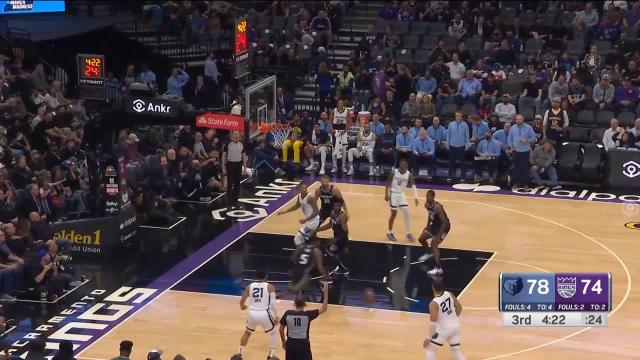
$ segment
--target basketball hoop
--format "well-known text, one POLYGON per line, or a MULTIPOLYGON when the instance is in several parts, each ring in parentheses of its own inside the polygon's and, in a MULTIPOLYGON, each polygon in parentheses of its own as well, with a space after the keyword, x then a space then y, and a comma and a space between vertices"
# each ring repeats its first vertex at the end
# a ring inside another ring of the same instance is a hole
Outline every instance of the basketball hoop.
POLYGON ((284 142, 288 137, 290 133, 291 129, 287 124, 281 124, 275 123, 269 125, 269 131, 272 135, 274 139, 273 148, 281 149, 284 142))

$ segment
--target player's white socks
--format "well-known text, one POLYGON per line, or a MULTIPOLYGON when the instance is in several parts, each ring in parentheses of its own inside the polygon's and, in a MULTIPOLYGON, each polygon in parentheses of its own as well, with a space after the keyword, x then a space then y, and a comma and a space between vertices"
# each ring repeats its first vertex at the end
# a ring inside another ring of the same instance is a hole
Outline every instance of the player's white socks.
POLYGON ((451 347, 451 349, 453 353, 456 360, 465 360, 465 358, 462 354, 460 350, 459 346, 453 346, 455 347, 451 347))
POLYGON ((244 347, 245 346, 240 346, 238 352, 238 354, 243 355, 244 347))
POLYGON ((270 332, 270 348, 268 357, 270 358, 275 355, 275 352, 277 344, 277 335, 275 329, 270 332))
POLYGON ((434 360, 436 359, 435 355, 434 346, 431 344, 429 344, 426 349, 426 360, 434 360))
POLYGON ((409 219, 409 214, 408 207, 400 207, 401 213, 402 211, 404 225, 406 230, 407 234, 411 232, 410 224, 409 219))

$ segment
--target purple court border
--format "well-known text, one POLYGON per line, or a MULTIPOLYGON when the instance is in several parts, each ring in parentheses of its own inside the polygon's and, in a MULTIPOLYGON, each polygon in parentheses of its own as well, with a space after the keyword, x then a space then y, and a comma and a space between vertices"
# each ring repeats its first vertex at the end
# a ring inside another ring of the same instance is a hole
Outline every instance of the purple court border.
MULTIPOLYGON (((577 195, 573 197, 561 196, 554 196, 549 194, 552 190, 547 187, 541 187, 548 190, 545 194, 531 194, 514 192, 508 188, 508 190, 502 189, 494 191, 468 190, 457 189, 450 185, 429 184, 423 183, 416 183, 417 188, 422 189, 430 189, 442 191, 449 191, 473 194, 489 194, 536 198, 541 198, 561 200, 566 200, 587 201, 595 203, 601 202, 627 204, 640 204, 640 195, 632 194, 625 194, 638 197, 639 201, 628 201, 620 200, 617 196, 624 196, 619 194, 599 192, 588 189, 580 189, 564 188, 553 192, 559 191, 564 192, 568 191, 575 192, 577 195), (615 199, 601 199, 587 200, 588 195, 596 193, 615 195, 615 199), (577 196, 584 192, 586 194, 582 197, 577 196)), ((349 178, 332 178, 330 182, 337 183, 368 185, 374 185, 385 186, 387 181, 375 179, 349 178)), ((473 183, 465 183, 468 185, 481 185, 473 183)))
MULTIPOLYGON (((242 222, 235 222, 231 227, 220 234, 145 287, 159 290, 144 301, 136 305, 129 314, 109 324, 106 329, 97 331, 91 340, 83 343, 73 352, 78 356, 85 350, 90 347, 97 341, 116 328, 125 321, 130 318, 140 310, 172 288, 191 273, 195 271, 219 254, 223 250, 232 244, 253 227, 265 219, 263 218, 242 222)), ((270 214, 294 198, 295 194, 294 188, 288 192, 272 202, 266 208, 268 214, 270 214)), ((301 181, 310 184, 314 182, 315 178, 306 177, 301 181)))

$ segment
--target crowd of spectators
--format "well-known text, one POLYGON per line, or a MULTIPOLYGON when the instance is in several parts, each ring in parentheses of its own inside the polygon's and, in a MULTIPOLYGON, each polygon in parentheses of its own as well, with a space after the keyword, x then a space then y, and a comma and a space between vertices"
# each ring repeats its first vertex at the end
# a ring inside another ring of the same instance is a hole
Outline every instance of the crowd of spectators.
MULTIPOLYGON (((435 156, 449 163, 448 181, 466 181, 464 160, 474 162, 476 182, 481 180, 486 169, 491 183, 499 173, 510 171, 512 183, 519 186, 542 182, 539 175, 544 175, 553 187, 558 187, 557 176, 552 168, 563 141, 582 141, 604 144, 605 149, 640 149, 640 70, 636 67, 640 57, 640 2, 608 1, 597 8, 593 3, 548 1, 534 2, 411 2, 386 2, 380 10, 378 22, 369 24, 358 46, 346 63, 336 65, 343 71, 334 76, 330 71, 332 64, 324 48, 318 48, 310 63, 315 73, 320 110, 329 123, 315 119, 303 128, 302 134, 293 133, 284 148, 294 150, 293 162, 304 160, 294 153, 306 143, 316 146, 311 139, 314 120, 331 136, 326 146, 332 146, 334 153, 341 135, 335 115, 340 102, 350 110, 348 126, 363 112, 368 113, 377 140, 374 163, 377 168, 379 157, 409 158, 416 172, 419 158, 432 169, 435 156), (591 134, 575 140, 572 134, 577 127, 576 134, 591 134), (455 172, 458 167, 462 167, 460 175, 455 172), (426 130, 426 140, 420 136, 426 130), (603 129, 610 123, 610 130, 603 129)), ((369 132, 362 132, 347 147, 362 149, 360 138, 369 132)), ((291 113, 288 121, 299 123, 291 113)), ((283 160, 288 160, 288 154, 283 151, 283 160)), ((347 166, 342 171, 353 172, 347 166)), ((314 169, 312 161, 307 169, 314 169)))
POLYGON ((7 301, 15 300, 12 294, 26 287, 38 288, 50 299, 57 297, 74 282, 79 281, 79 276, 71 266, 64 267, 57 257, 60 251, 68 248, 68 242, 55 243, 49 223, 67 218, 78 217, 89 212, 96 199, 90 192, 90 178, 85 154, 81 148, 85 124, 89 121, 83 100, 69 100, 59 80, 46 73, 43 63, 36 63, 31 67, 24 65, 29 61, 21 57, 21 52, 12 53, 4 48, 0 56, 0 276, 0 300, 7 301))

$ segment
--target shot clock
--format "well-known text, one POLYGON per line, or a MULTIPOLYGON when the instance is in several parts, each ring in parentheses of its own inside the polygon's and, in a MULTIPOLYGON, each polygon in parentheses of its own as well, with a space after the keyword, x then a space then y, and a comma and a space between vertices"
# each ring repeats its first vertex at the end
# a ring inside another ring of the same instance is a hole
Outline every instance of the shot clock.
POLYGON ((82 54, 78 54, 77 57, 78 85, 81 96, 87 98, 103 100, 106 96, 105 69, 105 60, 103 55, 82 54))
POLYGON ((607 326, 608 313, 611 309, 611 273, 500 273, 499 284, 499 308, 503 315, 503 326, 520 327, 591 327, 607 326))
POLYGON ((247 39, 248 23, 245 18, 236 19, 234 33, 234 68, 235 78, 239 78, 245 76, 249 73, 248 62, 249 64, 249 51, 247 39))

